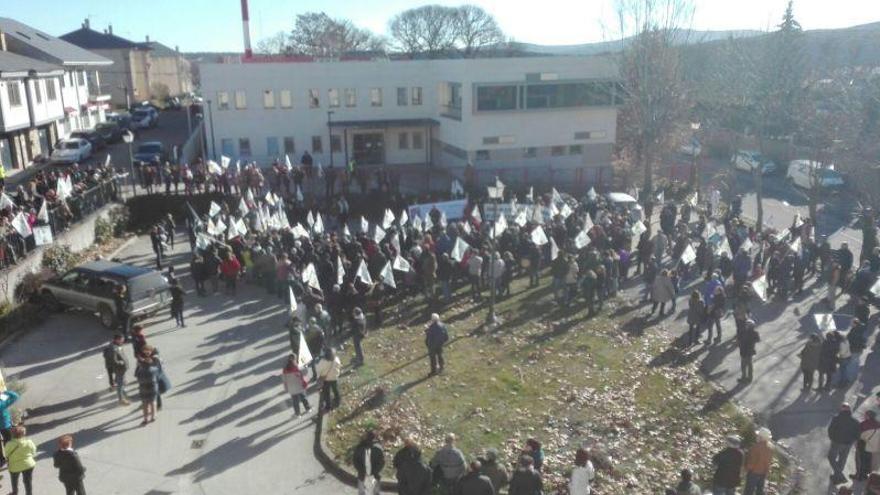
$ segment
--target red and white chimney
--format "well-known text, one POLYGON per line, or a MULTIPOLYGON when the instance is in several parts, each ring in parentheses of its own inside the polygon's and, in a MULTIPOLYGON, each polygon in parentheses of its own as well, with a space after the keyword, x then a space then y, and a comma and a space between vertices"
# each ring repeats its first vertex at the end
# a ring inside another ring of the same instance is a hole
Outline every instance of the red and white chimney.
POLYGON ((241 6, 243 30, 244 48, 244 57, 247 59, 251 58, 253 54, 252 52, 249 28, 248 0, 241 0, 241 6))

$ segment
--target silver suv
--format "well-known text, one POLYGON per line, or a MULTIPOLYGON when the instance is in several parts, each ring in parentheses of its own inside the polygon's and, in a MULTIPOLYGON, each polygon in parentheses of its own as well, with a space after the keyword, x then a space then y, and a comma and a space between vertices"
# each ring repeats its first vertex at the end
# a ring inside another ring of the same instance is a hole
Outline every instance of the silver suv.
POLYGON ((171 300, 168 281, 158 271, 110 261, 94 261, 79 266, 43 284, 42 294, 47 302, 55 308, 73 307, 98 314, 101 324, 108 328, 114 328, 117 324, 115 305, 115 290, 118 285, 127 285, 128 309, 133 319, 139 319, 153 314, 170 305, 171 300))

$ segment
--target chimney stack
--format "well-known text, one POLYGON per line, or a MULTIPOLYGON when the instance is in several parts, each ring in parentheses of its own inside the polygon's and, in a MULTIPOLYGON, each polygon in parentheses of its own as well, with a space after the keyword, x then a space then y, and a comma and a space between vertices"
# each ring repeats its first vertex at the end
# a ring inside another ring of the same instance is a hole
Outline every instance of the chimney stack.
POLYGON ((108 24, 108 34, 112 35, 113 33, 113 31, 112 24, 108 24))
POLYGON ((247 59, 251 58, 253 54, 252 53, 249 26, 248 0, 241 0, 241 5, 243 29, 244 47, 244 57, 247 59))
POLYGON ((85 18, 82 24, 82 27, 86 29, 90 29, 90 22, 88 18, 85 18))
POLYGON ((150 38, 149 35, 146 35, 145 39, 148 44, 150 42, 150 38))

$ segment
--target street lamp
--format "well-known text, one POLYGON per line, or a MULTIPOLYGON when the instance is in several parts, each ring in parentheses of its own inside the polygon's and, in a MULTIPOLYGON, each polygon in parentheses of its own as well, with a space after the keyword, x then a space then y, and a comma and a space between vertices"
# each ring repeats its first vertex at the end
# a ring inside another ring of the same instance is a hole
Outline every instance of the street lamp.
POLYGON ((123 141, 128 145, 129 157, 130 173, 131 179, 132 195, 136 197, 136 188, 134 167, 133 160, 133 148, 134 134, 130 130, 126 130, 122 135, 123 141))
POLYGON ((332 110, 327 112, 327 121, 329 141, 328 144, 330 163, 330 167, 333 167, 334 163, 332 143, 332 135, 331 118, 334 113, 332 110))
POLYGON ((503 198, 504 185, 496 177, 495 186, 487 188, 489 200, 492 200, 493 208, 493 223, 490 232, 490 246, 491 250, 490 265, 490 277, 491 281, 490 300, 490 306, 487 314, 485 323, 489 326, 495 326, 498 322, 495 307, 497 287, 496 284, 496 262, 498 241, 496 231, 496 223, 498 219, 498 204, 503 198))

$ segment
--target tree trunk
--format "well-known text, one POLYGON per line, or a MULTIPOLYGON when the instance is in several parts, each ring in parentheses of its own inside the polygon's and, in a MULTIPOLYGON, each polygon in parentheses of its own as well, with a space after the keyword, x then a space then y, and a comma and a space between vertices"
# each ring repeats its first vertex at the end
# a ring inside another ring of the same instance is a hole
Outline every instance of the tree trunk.
POLYGON ((644 161, 643 165, 644 169, 644 186, 642 194, 643 196, 643 205, 645 217, 645 224, 647 228, 648 235, 651 236, 652 232, 652 223, 654 200, 655 202, 653 191, 653 163, 650 157, 641 156, 640 158, 644 161))
MULTIPOLYGON (((763 164, 759 163, 759 169, 753 170, 753 174, 755 174, 755 189, 757 206, 756 204, 756 232, 761 233, 763 232, 763 164)), ((765 156, 765 147, 764 138, 762 135, 759 139, 759 147, 762 157, 765 156)))

